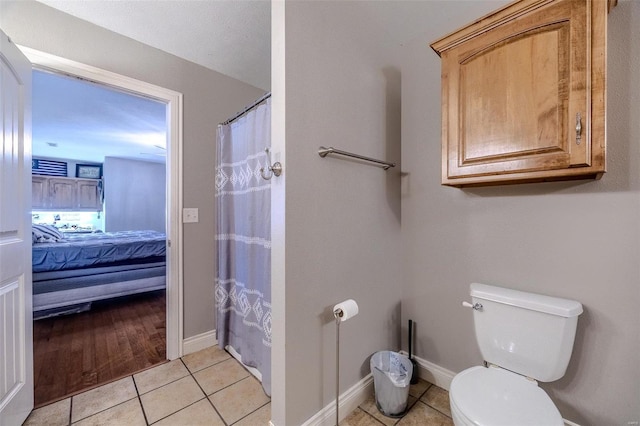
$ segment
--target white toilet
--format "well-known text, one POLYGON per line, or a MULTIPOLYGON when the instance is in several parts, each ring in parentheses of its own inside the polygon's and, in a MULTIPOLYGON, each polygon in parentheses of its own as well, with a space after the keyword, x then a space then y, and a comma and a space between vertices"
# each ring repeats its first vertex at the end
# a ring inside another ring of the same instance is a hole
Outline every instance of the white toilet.
POLYGON ((469 286, 473 304, 464 304, 473 308, 476 339, 487 366, 477 366, 465 370, 455 376, 450 387, 450 403, 453 421, 456 426, 470 425, 485 426, 531 426, 564 425, 563 418, 548 395, 538 386, 537 381, 548 382, 557 380, 564 375, 572 353, 578 316, 583 312, 582 305, 576 301, 523 292, 504 288, 475 283, 469 286))

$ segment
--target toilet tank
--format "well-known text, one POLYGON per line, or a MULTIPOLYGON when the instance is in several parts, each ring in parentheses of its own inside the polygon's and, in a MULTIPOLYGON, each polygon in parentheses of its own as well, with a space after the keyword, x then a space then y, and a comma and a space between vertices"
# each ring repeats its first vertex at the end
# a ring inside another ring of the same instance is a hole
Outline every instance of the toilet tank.
POLYGON ((474 283, 469 286, 473 304, 479 303, 483 307, 479 309, 474 309, 474 323, 477 342, 485 361, 525 376, 544 382, 555 381, 564 375, 572 353, 578 316, 583 312, 582 305, 576 301, 530 293, 482 284, 474 283))

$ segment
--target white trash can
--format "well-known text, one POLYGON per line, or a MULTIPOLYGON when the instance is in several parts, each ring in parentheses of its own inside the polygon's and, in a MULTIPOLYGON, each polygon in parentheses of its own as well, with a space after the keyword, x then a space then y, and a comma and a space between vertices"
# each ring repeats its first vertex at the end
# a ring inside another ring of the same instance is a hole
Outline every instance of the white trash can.
POLYGON ((375 353, 371 358, 370 363, 370 367, 374 380, 374 384, 376 404, 379 410, 385 415, 391 417, 401 417, 406 412, 411 376, 412 378, 413 367, 411 361, 406 357, 396 352, 390 351, 381 351, 375 353))

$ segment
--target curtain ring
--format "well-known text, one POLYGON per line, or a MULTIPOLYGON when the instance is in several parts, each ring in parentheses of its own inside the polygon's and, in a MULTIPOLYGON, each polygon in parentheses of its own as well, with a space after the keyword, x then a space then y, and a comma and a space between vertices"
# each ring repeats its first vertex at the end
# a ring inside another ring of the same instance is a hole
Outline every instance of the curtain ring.
MULTIPOLYGON (((260 168, 260 173, 262 178, 266 180, 270 180, 274 175, 277 177, 281 175, 282 171, 282 166, 280 162, 276 162, 272 165, 266 166, 270 174, 266 175, 264 167, 260 168)), ((268 157, 269 165, 271 162, 270 151, 268 147, 264 149, 268 157)))

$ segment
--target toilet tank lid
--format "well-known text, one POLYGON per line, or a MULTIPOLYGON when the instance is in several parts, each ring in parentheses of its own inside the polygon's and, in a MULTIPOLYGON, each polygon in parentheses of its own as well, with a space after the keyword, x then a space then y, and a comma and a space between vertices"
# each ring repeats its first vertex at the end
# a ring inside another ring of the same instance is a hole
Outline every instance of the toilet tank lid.
POLYGON ((519 307, 527 309, 564 317, 574 317, 580 315, 583 311, 582 305, 577 301, 526 292, 483 284, 473 282, 470 286, 470 295, 473 297, 519 307))

